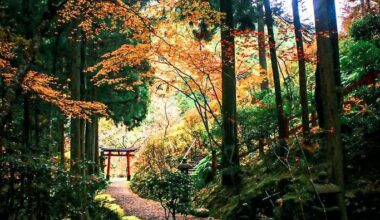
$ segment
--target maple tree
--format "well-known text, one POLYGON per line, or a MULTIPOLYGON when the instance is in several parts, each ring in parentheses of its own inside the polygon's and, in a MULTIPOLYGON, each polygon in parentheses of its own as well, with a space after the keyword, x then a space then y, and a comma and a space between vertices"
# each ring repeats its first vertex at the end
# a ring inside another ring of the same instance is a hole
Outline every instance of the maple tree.
MULTIPOLYGON (((87 187, 101 188, 101 161, 99 144, 110 147, 126 147, 137 142, 141 144, 133 164, 137 173, 132 184, 138 193, 144 193, 144 182, 148 177, 158 181, 168 173, 177 173, 180 165, 198 164, 192 171, 196 190, 193 197, 204 201, 216 216, 231 219, 269 217, 285 219, 289 216, 306 219, 330 218, 331 212, 319 196, 319 185, 329 181, 340 189, 331 204, 339 207, 340 220, 355 212, 358 197, 345 194, 346 189, 353 190, 352 185, 344 183, 344 176, 349 183, 358 184, 351 173, 345 172, 344 156, 349 157, 347 169, 358 170, 363 164, 357 155, 373 151, 368 145, 375 144, 378 106, 376 96, 378 88, 378 1, 352 1, 346 4, 342 32, 338 35, 337 16, 333 0, 314 1, 315 24, 306 24, 302 17, 302 1, 292 0, 292 16, 285 10, 284 1, 266 0, 247 1, 213 0, 177 0, 155 1, 117 0, 51 0, 47 1, 7 0, 0 3, 0 84, 1 88, 0 111, 0 143, 1 175, 6 181, 4 191, 8 199, 2 200, 1 215, 15 216, 30 212, 39 217, 44 215, 28 205, 33 197, 34 176, 17 168, 41 166, 32 162, 37 154, 52 162, 48 164, 46 182, 60 178, 71 184, 63 186, 76 191, 75 208, 61 215, 65 218, 84 219, 91 215, 91 201, 97 191, 87 187), (19 205, 20 213, 16 210, 11 198, 14 188, 28 201, 19 205), (70 179, 56 173, 58 166, 70 171, 70 179), (354 113, 364 117, 369 126, 357 119, 354 113), (307 210, 316 204, 322 213, 307 210), (360 151, 353 144, 362 141, 360 151), (343 143, 347 146, 348 153, 343 152, 343 143), (320 180, 328 170, 327 180, 320 180), (310 182, 315 192, 307 190, 310 182), (351 201, 346 211, 345 199, 351 201), (371 91, 372 95, 362 91, 371 91)), ((49 185, 48 189, 53 191, 58 187, 49 185)), ((43 192, 49 202, 49 193, 43 192)))

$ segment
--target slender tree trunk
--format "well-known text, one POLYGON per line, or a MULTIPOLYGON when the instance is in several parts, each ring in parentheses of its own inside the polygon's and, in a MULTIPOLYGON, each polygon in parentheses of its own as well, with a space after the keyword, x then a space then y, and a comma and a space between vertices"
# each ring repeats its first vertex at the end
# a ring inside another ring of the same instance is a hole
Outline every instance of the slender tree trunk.
POLYGON ((265 156, 264 148, 265 144, 265 142, 264 138, 259 138, 258 144, 259 154, 260 158, 264 158, 265 156))
MULTIPOLYGON (((98 124, 99 120, 97 115, 93 115, 92 117, 93 129, 93 137, 94 157, 95 167, 94 172, 95 174, 99 174, 101 165, 101 163, 99 155, 99 151, 98 132, 98 124)), ((95 85, 92 90, 92 98, 93 100, 97 100, 97 88, 95 85)))
MULTIPOLYGON (((74 39, 72 40, 71 45, 72 60, 71 61, 71 98, 74 100, 80 100, 81 96, 80 97, 81 81, 81 64, 80 43, 78 42, 79 34, 75 33, 74 39)), ((71 139, 71 165, 74 170, 79 173, 79 169, 75 165, 81 161, 81 121, 81 119, 71 118, 71 129, 70 133, 71 139)))
MULTIPOLYGON (((84 62, 85 56, 83 47, 85 47, 83 39, 83 33, 76 30, 73 37, 72 44, 72 75, 71 84, 72 93, 71 95, 73 100, 83 100, 85 95, 84 78, 84 62)), ((71 161, 74 162, 74 166, 73 167, 76 174, 84 176, 86 175, 86 168, 77 167, 75 163, 81 162, 85 161, 85 124, 86 124, 84 119, 72 119, 71 132, 71 152, 72 156, 71 161)), ((85 205, 87 202, 87 189, 85 185, 84 185, 79 193, 80 193, 81 199, 80 203, 81 211, 75 218, 78 219, 86 219, 86 215, 88 211, 85 205)))
POLYGON ((232 0, 220 0, 220 10, 225 15, 222 19, 221 37, 222 57, 222 115, 223 119, 222 126, 222 165, 225 170, 222 175, 222 184, 226 186, 238 186, 240 182, 239 173, 239 153, 237 137, 236 108, 236 87, 235 64, 235 49, 233 31, 233 11, 232 0))
POLYGON ((98 116, 93 116, 93 125, 94 133, 93 131, 94 139, 94 143, 95 161, 95 174, 99 174, 101 166, 102 165, 100 160, 99 143, 98 128, 99 130, 98 121, 98 116))
POLYGON ((364 0, 360 0, 361 12, 362 15, 365 15, 366 13, 365 4, 364 0))
MULTIPOLYGON (((30 121, 30 99, 29 93, 24 95, 23 116, 23 125, 24 139, 24 143, 25 149, 27 149, 31 147, 31 139, 32 135, 31 133, 32 131, 30 121)), ((33 37, 33 33, 31 25, 31 18, 30 1, 28 0, 23 0, 22 3, 24 18, 24 22, 23 20, 24 25, 25 35, 26 39, 30 39, 33 37)))
MULTIPOLYGON (((60 31, 56 36, 55 41, 53 56, 52 67, 52 75, 56 76, 58 71, 57 72, 58 62, 57 64, 59 55, 58 50, 59 52, 59 44, 61 33, 60 31)), ((56 108, 54 108, 54 105, 50 103, 49 105, 48 118, 48 140, 49 142, 53 141, 53 137, 52 135, 54 123, 53 122, 53 115, 55 111, 56 113, 56 108)), ((58 143, 58 147, 59 149, 59 145, 58 143)))
POLYGON ((64 162, 65 156, 65 120, 62 115, 59 119, 59 147, 60 161, 63 166, 64 162))
MULTIPOLYGON (((94 162, 94 161, 93 154, 94 156, 93 149, 94 151, 93 142, 93 122, 87 121, 86 121, 85 144, 85 158, 87 162, 94 162)), ((92 164, 88 166, 88 174, 92 174, 94 169, 93 168, 93 164, 92 164)))
MULTIPOLYGON (((87 161, 95 163, 95 138, 94 131, 95 133, 94 126, 94 116, 91 116, 91 121, 86 121, 86 128, 85 139, 86 137, 85 144, 85 153, 86 159, 87 161)), ((88 85, 87 90, 87 101, 93 101, 93 92, 88 88, 90 88, 88 85), (91 94, 88 93, 90 93, 91 91, 91 94)), ((90 164, 92 165, 88 166, 88 172, 89 174, 93 174, 95 169, 94 168, 95 164, 90 164)), ((87 79, 86 82, 87 84, 87 79)))
MULTIPOLYGON (((80 34, 81 45, 80 43, 80 100, 84 101, 86 98, 87 89, 86 82, 86 77, 84 71, 86 60, 86 42, 83 31, 80 34)), ((86 120, 81 118, 80 123, 80 141, 81 147, 80 145, 81 151, 81 160, 85 160, 87 158, 86 155, 86 148, 85 150, 86 145, 85 140, 86 142, 86 120)))
POLYGON ((335 4, 334 0, 314 0, 314 5, 315 21, 317 37, 317 45, 318 51, 320 90, 322 99, 324 123, 325 137, 327 149, 328 161, 330 165, 329 173, 332 181, 340 187, 341 191, 337 197, 337 201, 340 211, 341 220, 347 220, 346 206, 344 200, 344 181, 343 162, 344 150, 341 138, 341 132, 340 117, 341 107, 336 85, 337 85, 336 78, 339 77, 339 67, 336 60, 339 54, 338 48, 334 45, 335 41, 334 36, 330 36, 336 32, 336 17, 330 17, 331 14, 335 14, 335 12, 331 13, 331 9, 335 11, 335 4), (329 37, 325 37, 325 33, 330 33, 329 37))
POLYGON ((366 0, 366 9, 367 15, 370 11, 371 7, 371 0, 366 0))
POLYGON ((27 94, 26 93, 24 97, 23 116, 23 125, 24 139, 24 143, 25 149, 27 149, 31 147, 31 136, 30 117, 30 109, 29 98, 27 94))
POLYGON ((269 84, 267 74, 267 62, 266 57, 265 38, 265 34, 264 25, 265 27, 264 14, 263 9, 264 3, 263 1, 259 1, 257 6, 258 12, 258 51, 259 55, 260 75, 261 75, 265 77, 260 86, 261 86, 261 90, 267 90, 269 86, 269 84))
POLYGON ((35 149, 39 149, 40 139, 40 134, 41 132, 39 118, 40 112, 39 108, 39 104, 38 100, 35 99, 34 102, 34 121, 35 139, 35 149))
POLYGON ((216 149, 212 149, 211 152, 211 172, 213 179, 216 175, 217 173, 217 158, 216 149))
POLYGON ((285 143, 284 139, 288 137, 288 133, 289 133, 286 128, 286 121, 285 114, 283 108, 283 101, 281 91, 281 86, 278 65, 276 51, 276 45, 274 36, 273 25, 273 21, 271 8, 269 0, 264 0, 265 11, 266 23, 268 31, 269 39, 270 50, 271 62, 272 69, 275 88, 276 104, 277 117, 279 129, 279 138, 284 145, 285 143))
MULTIPOLYGON (((59 150, 61 162, 64 166, 65 162, 65 125, 67 122, 67 121, 64 115, 62 113, 59 117, 59 123, 58 123, 60 134, 59 150)), ((69 78, 71 78, 71 76, 68 76, 65 74, 64 73, 68 72, 69 69, 72 69, 71 64, 68 64, 70 60, 66 60, 68 59, 64 56, 62 56, 61 63, 62 63, 61 67, 61 71, 63 74, 62 78, 65 82, 69 78)), ((63 90, 63 87, 60 88, 63 90)))
POLYGON ((301 27, 301 23, 299 13, 299 9, 298 0, 292 0, 292 6, 294 19, 295 35, 295 39, 297 47, 298 62, 299 68, 299 89, 301 105, 302 117, 302 122, 303 134, 306 135, 310 132, 309 123, 308 99, 307 96, 307 86, 306 71, 305 56, 304 52, 302 32, 301 27))
POLYGON ((318 124, 320 128, 324 127, 324 123, 323 108, 324 108, 322 102, 321 86, 319 68, 319 64, 317 64, 315 74, 315 96, 314 98, 316 110, 317 112, 318 124))
POLYGON ((334 2, 334 6, 329 7, 327 11, 328 11, 329 30, 329 34, 332 44, 333 50, 334 72, 336 91, 337 94, 338 108, 339 111, 342 111, 343 100, 342 99, 342 84, 340 72, 340 68, 339 47, 339 38, 338 33, 337 22, 336 17, 337 19, 335 4, 334 2))

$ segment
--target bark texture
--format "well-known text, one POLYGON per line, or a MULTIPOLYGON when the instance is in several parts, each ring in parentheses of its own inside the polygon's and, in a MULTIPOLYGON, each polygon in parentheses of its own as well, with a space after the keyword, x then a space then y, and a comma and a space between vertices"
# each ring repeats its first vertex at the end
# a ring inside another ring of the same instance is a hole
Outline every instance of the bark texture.
POLYGON ((281 90, 281 85, 279 73, 277 57, 276 52, 276 44, 274 36, 272 11, 269 0, 264 0, 265 11, 266 23, 268 31, 269 39, 270 53, 274 84, 275 88, 276 108, 277 116, 279 131, 279 138, 284 145, 284 139, 288 137, 288 132, 286 128, 286 121, 285 114, 283 108, 283 102, 281 90))
POLYGON ((343 150, 343 146, 341 136, 340 111, 341 113, 340 97, 337 91, 338 89, 336 84, 340 82, 339 65, 339 60, 335 60, 339 57, 338 47, 334 44, 338 43, 333 34, 337 34, 336 23, 336 17, 330 15, 335 14, 335 4, 334 0, 314 0, 314 5, 315 21, 317 36, 318 62, 318 73, 317 77, 319 78, 322 103, 323 108, 322 112, 324 120, 323 127, 325 131, 325 138, 327 150, 330 177, 333 182, 341 188, 341 193, 338 194, 337 199, 337 204, 340 210, 340 220, 346 220, 347 218, 346 208, 344 200, 344 193, 343 150), (329 33, 330 37, 326 37, 326 33, 329 33))
POLYGON ((307 100, 307 87, 306 70, 305 57, 303 43, 302 30, 300 18, 299 13, 299 7, 298 0, 292 0, 292 7, 294 20, 295 34, 295 38, 296 42, 298 59, 299 73, 299 91, 301 104, 302 118, 302 124, 303 132, 304 134, 308 134, 310 132, 309 123, 308 98, 307 100))
POLYGON ((235 49, 233 31, 233 11, 232 0, 220 0, 221 11, 224 15, 222 22, 221 34, 222 56, 222 115, 223 119, 222 126, 222 165, 225 171, 222 175, 222 184, 226 186, 236 186, 240 184, 239 173, 239 160, 237 134, 236 111, 236 87, 235 64, 235 49))

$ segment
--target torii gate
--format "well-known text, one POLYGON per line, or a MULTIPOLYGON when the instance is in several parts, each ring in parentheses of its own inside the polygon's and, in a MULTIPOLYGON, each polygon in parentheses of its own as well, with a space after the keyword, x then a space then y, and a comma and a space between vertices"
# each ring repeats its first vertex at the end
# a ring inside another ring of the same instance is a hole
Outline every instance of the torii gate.
POLYGON ((108 158, 107 163, 107 167, 106 178, 109 179, 110 179, 111 156, 126 157, 127 159, 127 179, 129 182, 131 178, 130 163, 131 157, 135 155, 133 153, 139 149, 139 148, 137 145, 136 147, 124 148, 105 148, 101 147, 101 158, 104 158, 106 155, 108 158))

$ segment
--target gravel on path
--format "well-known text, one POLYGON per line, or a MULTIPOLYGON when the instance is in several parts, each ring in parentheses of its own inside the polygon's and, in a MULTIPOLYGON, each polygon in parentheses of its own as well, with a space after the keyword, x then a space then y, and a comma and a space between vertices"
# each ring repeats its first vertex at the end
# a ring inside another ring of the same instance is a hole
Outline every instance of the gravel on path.
MULTIPOLYGON (((133 192, 127 182, 120 180, 111 182, 106 191, 106 192, 116 199, 117 204, 119 204, 124 210, 126 216, 135 216, 143 220, 165 220, 164 210, 159 202, 154 201, 142 198, 133 192)), ((177 219, 195 219, 192 217, 188 217, 178 216, 177 219)))

